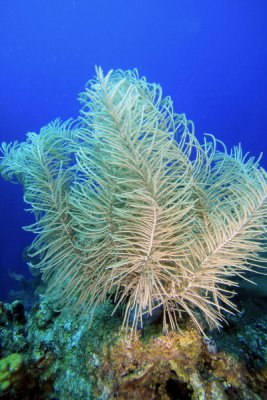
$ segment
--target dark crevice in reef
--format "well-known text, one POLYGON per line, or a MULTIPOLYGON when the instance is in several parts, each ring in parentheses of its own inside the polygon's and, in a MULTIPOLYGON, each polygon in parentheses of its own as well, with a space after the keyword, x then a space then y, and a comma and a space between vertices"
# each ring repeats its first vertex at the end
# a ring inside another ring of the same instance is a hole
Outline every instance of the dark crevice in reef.
POLYGON ((171 400, 190 400, 192 397, 193 392, 189 389, 187 384, 186 383, 179 380, 175 372, 176 371, 171 371, 171 374, 169 378, 166 383, 166 392, 170 399, 171 400))

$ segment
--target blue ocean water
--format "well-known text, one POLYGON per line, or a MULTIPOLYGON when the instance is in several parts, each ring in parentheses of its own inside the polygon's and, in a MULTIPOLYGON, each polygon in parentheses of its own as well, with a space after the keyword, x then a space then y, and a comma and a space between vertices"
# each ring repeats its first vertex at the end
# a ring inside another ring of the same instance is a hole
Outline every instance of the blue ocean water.
MULTIPOLYGON (((111 68, 131 69, 135 68, 150 81, 161 83, 164 94, 172 96, 175 111, 179 113, 185 112, 188 118, 193 120, 199 137, 204 133, 212 133, 229 147, 241 142, 245 152, 249 151, 256 156, 263 151, 262 165, 267 169, 267 130, 265 118, 267 111, 267 2, 263 0, 220 0, 167 0, 163 1, 141 0, 129 1, 49 0, 0 0, 0 141, 24 140, 27 131, 38 131, 44 125, 58 117, 64 120, 77 115, 79 108, 77 96, 83 89, 86 82, 93 77, 95 65, 100 65, 106 73, 111 68)), ((20 227, 32 222, 31 216, 23 211, 22 188, 18 185, 12 185, 0 179, 0 299, 6 299, 10 288, 14 287, 14 282, 9 276, 9 271, 27 274, 27 267, 22 258, 23 248, 32 241, 32 236, 20 227)))

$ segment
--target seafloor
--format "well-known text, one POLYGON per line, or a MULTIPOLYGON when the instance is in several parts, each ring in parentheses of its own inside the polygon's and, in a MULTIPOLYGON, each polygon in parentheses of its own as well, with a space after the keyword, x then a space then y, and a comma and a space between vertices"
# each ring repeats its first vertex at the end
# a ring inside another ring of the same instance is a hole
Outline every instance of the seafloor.
POLYGON ((120 330, 122 319, 120 311, 111 316, 114 306, 110 304, 99 306, 95 313, 92 324, 88 328, 88 318, 78 318, 70 314, 55 311, 52 302, 39 298, 31 309, 25 309, 22 299, 7 303, 0 302, 0 398, 4 400, 129 400, 262 400, 267 399, 267 299, 266 279, 260 285, 240 288, 236 301, 240 310, 239 314, 228 318, 229 323, 219 332, 209 332, 209 339, 204 339, 185 317, 181 323, 181 332, 166 335, 162 334, 160 318, 150 323, 132 339, 120 330))

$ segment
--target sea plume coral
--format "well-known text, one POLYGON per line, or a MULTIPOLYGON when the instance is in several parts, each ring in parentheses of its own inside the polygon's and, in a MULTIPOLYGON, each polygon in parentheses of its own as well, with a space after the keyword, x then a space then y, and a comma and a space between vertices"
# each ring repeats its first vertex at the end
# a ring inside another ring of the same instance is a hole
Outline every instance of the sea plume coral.
POLYGON ((228 153, 224 145, 212 136, 206 136, 202 145, 196 138, 192 122, 173 112, 171 98, 163 98, 160 85, 146 83, 145 78, 139 78, 137 71, 111 71, 105 76, 100 68, 95 79, 89 82, 84 93, 79 97, 83 106, 78 121, 62 123, 58 120, 42 129, 39 134, 29 133, 25 143, 3 144, 0 168, 3 177, 10 180, 18 179, 24 186, 24 197, 37 221, 27 228, 37 234, 30 251, 41 260, 38 265, 48 283, 48 295, 55 295, 62 307, 70 306, 78 312, 86 312, 112 296, 116 304, 124 307, 124 323, 126 327, 131 314, 133 330, 142 322, 144 313, 152 314, 155 308, 163 307, 163 330, 179 328, 177 316, 187 312, 201 331, 202 327, 199 316, 203 316, 210 326, 220 326, 225 311, 232 312, 236 309, 231 299, 236 277, 242 277, 248 271, 261 268, 261 254, 265 242, 266 220, 267 175, 256 160, 243 154, 240 145, 228 153))

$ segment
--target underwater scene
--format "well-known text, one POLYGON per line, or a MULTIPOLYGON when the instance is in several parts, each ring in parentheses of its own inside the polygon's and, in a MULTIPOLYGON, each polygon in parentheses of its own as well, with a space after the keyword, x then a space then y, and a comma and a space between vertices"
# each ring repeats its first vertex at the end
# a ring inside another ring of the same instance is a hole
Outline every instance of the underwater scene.
POLYGON ((191 0, 142 1, 102 0, 13 1, 1 0, 0 5, 0 222, 0 400, 267 400, 267 131, 265 119, 267 110, 267 3, 262 0, 203 1, 191 0))

